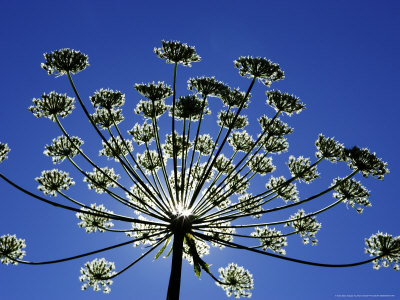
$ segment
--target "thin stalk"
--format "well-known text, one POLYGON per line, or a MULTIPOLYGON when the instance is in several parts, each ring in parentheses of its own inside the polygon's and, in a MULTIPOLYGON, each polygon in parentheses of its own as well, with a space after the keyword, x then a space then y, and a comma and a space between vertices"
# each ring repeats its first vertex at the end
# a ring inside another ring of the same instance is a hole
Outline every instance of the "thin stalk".
MULTIPOLYGON (((191 173, 193 164, 194 156, 196 152, 197 143, 201 125, 204 113, 205 106, 206 102, 207 96, 203 96, 202 106, 202 110, 200 115, 199 122, 197 129, 196 134, 194 141, 194 145, 192 153, 191 159, 188 176, 189 179, 188 179, 190 182, 191 173)), ((192 205, 190 202, 189 207, 189 209, 192 205)), ((199 155, 200 157, 200 152, 199 155)), ((185 197, 186 198, 187 194, 185 197)))
MULTIPOLYGON (((70 84, 78 100, 78 101, 84 112, 89 121, 95 130, 96 132, 104 142, 110 149, 114 154, 116 157, 118 157, 118 155, 115 155, 116 154, 114 150, 108 142, 107 140, 96 125, 89 113, 80 96, 72 79, 70 72, 67 72, 67 76, 70 84)), ((128 169, 130 168, 127 165, 128 169)))
MULTIPOLYGON (((108 179, 110 180, 123 190, 135 198, 141 203, 145 206, 151 207, 147 204, 141 199, 140 199, 134 195, 127 189, 115 180, 109 176, 99 167, 78 147, 74 144, 71 138, 62 125, 56 115, 53 116, 57 124, 64 135, 65 136, 66 136, 68 140, 75 148, 85 159, 87 161, 96 169, 103 175, 108 179)), ((150 191, 150 195, 152 196, 152 194, 150 191)), ((145 186, 147 189, 148 190, 147 186, 145 186)), ((85 172, 85 176, 87 176, 86 174, 85 172)))
MULTIPOLYGON (((333 185, 329 188, 319 193, 300 201, 270 209, 257 212, 257 214, 263 214, 281 210, 303 204, 319 197, 331 191, 338 186, 355 175, 358 171, 359 170, 355 170, 347 176, 333 185)), ((219 218, 209 220, 206 222, 213 222, 225 220, 229 219, 230 221, 233 219, 237 219, 238 217, 233 218, 225 217, 217 217, 219 218)), ((240 228, 248 227, 263 226, 267 225, 267 223, 260 223, 262 224, 240 225, 235 226, 235 227, 240 228)), ((255 213, 251 213, 247 214, 243 214, 239 217, 251 216, 255 213)), ((193 222, 196 223, 196 221, 193 222)))
MULTIPOLYGON (((154 188, 149 180, 143 171, 140 165, 136 160, 130 151, 129 151, 129 155, 139 170, 141 174, 145 179, 150 186, 154 189, 154 188)), ((114 126, 126 149, 129 150, 126 142, 119 129, 118 125, 113 121, 114 122, 114 126)), ((134 169, 129 163, 127 159, 125 157, 126 162, 132 167, 133 171, 134 169)), ((158 196, 161 198, 159 191, 158 192, 158 196)), ((135 172, 138 177, 140 176, 135 172)))
MULTIPOLYGON (((268 130, 269 126, 267 128, 266 127, 252 146, 251 148, 244 156, 235 166, 226 176, 218 185, 216 188, 216 191, 219 187, 221 189, 220 187, 225 181, 229 179, 231 174, 237 169, 250 154, 255 147, 256 147, 263 137, 268 130)), ((262 148, 260 145, 256 152, 252 154, 251 158, 242 166, 238 172, 239 174, 249 162, 262 148)), ((271 123, 277 118, 281 111, 277 111, 273 118, 271 119, 271 123)), ((268 139, 269 135, 267 135, 268 139)))
POLYGON ((222 150, 224 145, 227 140, 240 113, 242 109, 245 104, 247 99, 254 84, 257 78, 258 77, 254 77, 248 89, 244 98, 245 99, 241 105, 240 106, 232 122, 232 125, 229 127, 227 132, 215 156, 204 175, 203 174, 202 179, 200 183, 194 192, 192 198, 192 205, 200 192, 200 190, 209 174, 210 173, 215 162, 222 150))
MULTIPOLYGON (((21 187, 0 173, 0 178, 1 178, 14 187, 24 193, 43 202, 59 208, 61 208, 72 211, 82 213, 82 210, 72 207, 60 204, 53 201, 48 200, 29 191, 21 187)), ((125 216, 114 214, 102 212, 101 214, 90 212, 92 211, 86 211, 83 213, 91 215, 103 217, 107 217, 111 219, 119 221, 123 221, 133 223, 147 224, 161 226, 166 228, 167 224, 148 221, 144 221, 139 219, 130 218, 125 216)), ((92 210, 92 208, 87 206, 82 207, 92 210)))
POLYGON ((177 64, 175 61, 174 67, 173 88, 173 95, 172 116, 172 135, 173 155, 173 162, 174 176, 175 186, 176 200, 178 204, 179 202, 178 182, 177 180, 177 154, 175 150, 176 148, 175 126, 175 112, 176 92, 176 78, 177 68, 177 64))
MULTIPOLYGON (((109 147, 114 154, 116 154, 114 150, 108 142, 107 140, 97 127, 89 113, 84 104, 76 88, 71 76, 70 72, 67 72, 68 79, 73 90, 86 116, 94 128, 97 133, 108 147, 109 147)), ((122 160, 120 164, 124 164, 131 172, 134 177, 147 192, 154 197, 151 192, 146 185, 141 179, 140 177, 136 176, 134 170, 130 169, 122 160)), ((117 156, 118 158, 118 155, 114 155, 117 156)))
MULTIPOLYGON (((214 152, 217 146, 218 142, 220 138, 224 127, 221 124, 221 126, 218 133, 217 138, 214 144, 214 146, 210 155, 205 165, 205 169, 203 170, 206 170, 212 158, 214 152)), ((191 201, 189 207, 191 208, 195 202, 197 200, 192 197, 191 196, 191 201)), ((196 185, 195 190, 198 188, 199 181, 196 185)), ((231 111, 230 110, 230 107, 229 105, 227 112, 231 111)), ((199 157, 201 154, 202 153, 199 153, 199 157)), ((192 159, 193 161, 193 156, 192 159)), ((200 202, 199 200, 198 202, 200 202)), ((202 175, 203 177, 203 174, 202 175)))
POLYGON ((141 260, 157 248, 162 242, 166 240, 169 236, 165 236, 167 237, 164 237, 158 242, 150 249, 144 253, 138 258, 131 263, 123 269, 115 274, 109 277, 105 278, 106 279, 110 279, 114 278, 123 273, 141 260))
POLYGON ((384 255, 374 257, 370 259, 358 262, 353 263, 339 264, 329 264, 314 262, 307 261, 288 257, 276 254, 263 251, 256 249, 249 248, 235 243, 229 242, 214 238, 198 233, 195 234, 203 239, 208 240, 213 240, 219 243, 223 243, 226 246, 236 249, 241 249, 257 253, 264 255, 282 259, 285 260, 299 263, 309 265, 324 267, 334 267, 338 268, 343 267, 351 267, 366 264, 371 262, 384 256, 384 255))
POLYGON ((42 265, 58 263, 72 260, 88 256, 106 251, 120 247, 126 245, 134 243, 134 242, 149 238, 149 236, 145 237, 144 237, 133 240, 129 240, 129 241, 113 245, 108 247, 78 255, 66 258, 48 261, 38 262, 33 262, 25 261, 17 259, 10 257, 6 256, 11 259, 13 259, 12 260, 22 264, 33 265, 42 265))
POLYGON ((159 136, 158 131, 158 127, 157 120, 155 116, 155 108, 154 101, 152 101, 153 110, 152 123, 153 127, 153 131, 155 135, 156 147, 159 157, 160 160, 162 164, 162 170, 164 178, 170 197, 172 203, 174 203, 174 199, 170 184, 169 182, 164 159, 159 136))
POLYGON ((184 118, 183 121, 183 126, 182 133, 183 131, 182 138, 183 139, 182 146, 181 165, 181 193, 182 207, 184 207, 184 200, 185 182, 185 149, 186 128, 186 118, 184 118))
MULTIPOLYGON (((104 189, 105 192, 113 198, 122 204, 130 208, 135 209, 139 211, 164 221, 168 220, 156 210, 154 210, 151 206, 147 205, 150 209, 151 207, 155 213, 153 213, 140 207, 133 204, 129 201, 118 195, 114 193, 108 189, 104 189)), ((91 178, 87 175, 87 173, 80 168, 69 156, 68 159, 75 168, 89 180, 93 182, 91 178)), ((134 195, 130 192, 128 193, 132 195, 137 199, 139 199, 134 195)))
MULTIPOLYGON (((165 203, 164 200, 161 196, 162 203, 167 207, 168 203, 169 204, 167 195, 166 194, 158 176, 157 171, 152 171, 151 173, 155 185, 160 194, 160 189, 165 199, 165 203), (158 187, 159 185, 159 189, 158 187)), ((147 151, 150 152, 150 150, 148 146, 148 144, 146 141, 145 146, 147 151)), ((152 163, 153 165, 153 161, 150 155, 151 164, 152 163)), ((162 163, 163 165, 163 162, 162 163)))
MULTIPOLYGON (((260 194, 254 196, 245 201, 247 202, 254 201, 258 201, 266 198, 274 194, 276 190, 284 186, 289 184, 301 176, 301 174, 297 175, 299 176, 295 176, 289 179, 280 185, 278 185, 275 189, 269 190, 260 194)), ((218 216, 229 213, 236 209, 240 204, 240 203, 233 205, 214 213, 207 216, 206 219, 213 217, 218 216)), ((323 157, 319 159, 314 163, 307 168, 306 168, 302 174, 317 165, 322 161, 325 159, 323 157)), ((274 197, 263 202, 259 205, 261 206, 269 202, 277 197, 278 196, 274 196, 274 197)))
MULTIPOLYGON (((191 117, 189 118, 188 133, 186 142, 188 145, 190 138, 190 133, 192 120, 191 117)), ((185 201, 186 202, 187 200, 188 191, 189 191, 190 178, 189 174, 187 178, 189 184, 188 185, 185 190, 185 194, 183 198, 185 201)), ((185 157, 184 165, 185 175, 186 173, 187 160, 189 151, 189 146, 186 150, 185 157)), ((187 203, 183 206, 186 207, 187 203)))

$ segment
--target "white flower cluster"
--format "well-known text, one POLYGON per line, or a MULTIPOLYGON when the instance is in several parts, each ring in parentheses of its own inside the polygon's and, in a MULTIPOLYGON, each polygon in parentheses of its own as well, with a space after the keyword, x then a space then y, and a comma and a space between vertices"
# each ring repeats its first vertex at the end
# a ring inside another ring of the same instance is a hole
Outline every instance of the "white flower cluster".
POLYGON ((268 117, 264 115, 258 119, 258 121, 261 127, 263 132, 265 132, 270 136, 281 137, 285 135, 291 134, 293 132, 293 128, 289 127, 288 124, 287 124, 283 122, 278 118, 273 119, 268 117))
POLYGON ((235 298, 245 297, 250 298, 252 294, 251 294, 250 290, 254 289, 254 284, 252 276, 249 271, 244 269, 243 267, 239 267, 237 264, 231 263, 225 268, 221 268, 218 270, 220 274, 221 284, 220 282, 216 282, 217 285, 221 287, 225 291, 227 296, 229 297, 233 294, 235 298))
POLYGON ((164 102, 163 100, 158 101, 154 102, 155 101, 140 100, 136 107, 134 111, 136 114, 141 115, 146 118, 150 119, 154 117, 154 118, 158 118, 167 111, 168 107, 164 102))
POLYGON ((98 207, 95 203, 90 205, 91 209, 85 208, 81 208, 82 212, 77 213, 75 216, 83 222, 78 223, 78 227, 84 228, 87 233, 96 232, 97 230, 100 232, 104 232, 106 228, 109 228, 113 226, 111 219, 105 216, 100 216, 104 213, 113 213, 113 211, 108 210, 102 205, 98 205, 98 207), (100 215, 94 215, 83 213, 87 211, 95 213, 100 215))
POLYGON ((251 233, 251 236, 259 238, 261 246, 262 246, 264 251, 269 249, 273 251, 282 255, 286 255, 286 250, 281 247, 287 246, 286 237, 282 235, 281 231, 277 230, 274 229, 276 228, 269 228, 268 226, 262 227, 264 228, 257 227, 255 232, 251 233))
POLYGON ((229 89, 223 82, 215 80, 215 78, 213 77, 199 77, 195 78, 190 78, 188 81, 188 90, 201 94, 202 97, 221 97, 221 96, 225 91, 229 89))
POLYGON ((261 212, 262 211, 262 207, 261 206, 262 200, 256 199, 258 198, 253 198, 253 194, 245 194, 239 197, 238 198, 239 202, 240 203, 236 204, 236 209, 240 211, 245 214, 254 213, 257 213, 253 215, 251 216, 255 218, 260 218, 262 214, 256 214, 258 213, 256 212, 261 212))
POLYGON ((26 253, 23 249, 26 247, 24 239, 19 239, 14 235, 7 234, 7 235, 0 236, 0 259, 1 263, 7 265, 11 263, 12 265, 16 265, 19 263, 12 259, 22 259, 25 255, 26 253))
POLYGON ((154 48, 154 53, 160 58, 166 60, 167 63, 172 63, 181 64, 185 66, 191 67, 191 63, 200 61, 201 57, 196 53, 194 46, 188 46, 187 44, 176 41, 166 41, 162 40, 162 48, 154 48))
POLYGON ((90 189, 94 189, 97 193, 102 194, 104 191, 110 187, 115 187, 118 185, 114 182, 117 181, 120 177, 119 175, 114 173, 114 169, 105 167, 100 169, 104 172, 102 172, 96 168, 95 167, 93 172, 87 172, 87 176, 83 180, 84 182, 88 182, 88 188, 90 189))
POLYGON ((42 191, 45 195, 49 194, 53 196, 57 196, 57 192, 64 190, 68 190, 70 186, 74 185, 75 183, 69 175, 69 173, 55 169, 51 169, 53 170, 48 170, 42 171, 41 176, 34 179, 39 183, 38 190, 42 191))
POLYGON ((284 79, 284 72, 280 68, 278 64, 274 63, 269 60, 265 58, 248 56, 246 57, 243 56, 238 58, 238 59, 234 61, 234 66, 239 69, 239 75, 250 78, 255 77, 263 83, 264 85, 269 86, 271 85, 272 81, 278 81, 284 79))
POLYGON ((266 184, 266 188, 272 190, 281 198, 286 202, 291 201, 297 202, 298 200, 298 191, 296 185, 291 183, 287 184, 286 181, 285 177, 283 176, 278 177, 278 178, 271 176, 270 181, 266 184))
POLYGON ((232 146, 234 151, 237 152, 235 151, 249 152, 252 148, 254 144, 254 141, 251 135, 249 135, 245 130, 240 132, 236 131, 231 134, 231 135, 228 139, 228 143, 232 146))
POLYGON ((109 286, 114 282, 109 278, 114 275, 115 265, 113 262, 109 262, 103 258, 99 259, 97 258, 92 261, 84 264, 84 268, 81 268, 80 273, 82 274, 79 278, 80 281, 84 283, 80 289, 85 290, 92 285, 94 291, 100 291, 102 288, 104 293, 110 293, 111 290, 109 286))
POLYGON ((321 158, 323 157, 327 159, 332 162, 337 162, 337 161, 342 159, 344 148, 343 144, 341 144, 333 139, 334 138, 326 138, 323 134, 319 134, 318 138, 315 143, 316 146, 318 150, 315 154, 317 158, 321 158))
POLYGON ((167 134, 166 137, 165 142, 163 145, 163 149, 166 155, 170 158, 172 158, 175 152, 178 157, 182 154, 183 149, 184 147, 186 152, 192 145, 185 137, 185 141, 182 135, 179 135, 175 130, 174 134, 175 142, 173 142, 173 139, 172 134, 167 134))
MULTIPOLYGON (((142 240, 133 242, 134 247, 138 246, 141 244, 146 245, 146 244, 150 245, 154 245, 157 243, 158 239, 163 237, 165 235, 160 233, 163 229, 162 227, 156 225, 144 223, 132 223, 132 230, 131 232, 127 232, 126 235, 135 239, 143 238, 142 240)), ((137 218, 142 221, 150 221, 145 218, 146 217, 141 216, 137 218)))
POLYGON ((249 167, 252 172, 259 174, 263 176, 274 171, 276 168, 272 163, 272 158, 270 157, 266 157, 266 154, 264 154, 260 153, 253 156, 249 159, 248 164, 249 167))
MULTIPOLYGON (((151 198, 143 188, 137 185, 135 185, 130 188, 130 193, 126 193, 127 198, 136 206, 140 208, 145 209, 147 205, 154 208, 155 206, 153 201, 151 201, 151 198), (144 202, 145 203, 147 204, 145 206, 144 202)), ((141 213, 139 211, 135 211, 136 215, 141 213)), ((146 187, 150 188, 149 186, 146 187)))
POLYGON ((152 172, 156 172, 158 169, 162 167, 162 163, 157 152, 153 150, 146 150, 143 154, 138 153, 137 156, 137 160, 140 165, 144 168, 146 173, 148 174, 152 172))
POLYGON ((400 236, 393 237, 392 235, 385 233, 378 232, 367 239, 365 241, 367 248, 365 248, 365 252, 370 254, 370 256, 381 256, 381 257, 373 261, 374 269, 379 269, 381 266, 386 267, 392 266, 394 270, 400 270, 399 261, 400 263, 400 236))
POLYGON ((228 177, 228 181, 226 186, 226 190, 232 192, 236 194, 245 194, 250 184, 249 181, 238 173, 234 172, 228 177))
MULTIPOLYGON (((206 232, 206 235, 210 236, 214 238, 224 240, 222 241, 233 242, 233 236, 231 235, 235 233, 235 228, 230 228, 230 222, 218 222, 220 223, 215 223, 209 224, 214 227, 210 227, 211 232, 206 232)), ((221 244, 214 241, 211 241, 211 245, 215 247, 219 247, 221 249, 225 247, 225 246, 221 244)))
POLYGON ((321 223, 317 222, 316 218, 311 216, 307 216, 307 215, 303 209, 301 209, 293 215, 289 217, 291 221, 286 223, 285 226, 289 226, 293 228, 302 238, 304 244, 308 244, 311 240, 312 245, 317 245, 318 240, 314 237, 321 227, 321 223))
POLYGON ((74 98, 69 97, 65 94, 60 94, 53 91, 48 94, 44 93, 41 99, 34 98, 32 101, 34 104, 27 109, 33 113, 35 117, 39 118, 40 117, 44 117, 48 118, 53 121, 56 121, 56 116, 59 116, 63 118, 69 115, 75 107, 74 104, 74 98))
POLYGON ((150 144, 151 142, 154 138, 153 126, 146 122, 141 125, 137 123, 136 123, 132 129, 127 132, 131 135, 132 135, 133 139, 138 145, 145 144, 150 144))
POLYGON ((128 140, 123 140, 118 136, 115 138, 111 138, 108 140, 108 144, 112 147, 111 148, 103 141, 102 140, 103 149, 99 151, 99 156, 104 155, 102 156, 107 156, 109 159, 114 158, 114 160, 118 162, 119 161, 119 157, 128 155, 129 153, 133 151, 132 141, 128 140))
POLYGON ((125 102, 125 96, 122 92, 109 89, 101 89, 97 91, 96 91, 93 96, 90 97, 90 100, 95 108, 101 108, 110 109, 110 110, 117 107, 123 106, 125 102))
POLYGON ((0 162, 2 162, 4 160, 8 158, 7 155, 10 151, 10 149, 7 144, 0 143, 0 162))
POLYGON ((239 88, 232 89, 228 88, 228 89, 224 90, 220 96, 221 100, 222 100, 223 104, 229 107, 240 107, 242 104, 244 108, 247 108, 249 103, 250 93, 247 98, 248 99, 245 98, 246 94, 246 93, 239 90, 239 88), (242 103, 245 102, 246 100, 246 103, 242 103))
POLYGON ((378 158, 375 153, 371 153, 366 147, 361 149, 356 146, 350 149, 344 149, 344 158, 351 169, 358 171, 365 177, 371 176, 383 181, 384 175, 389 174, 389 170, 387 167, 387 163, 378 158))
POLYGON ((301 180, 308 184, 309 183, 319 177, 316 166, 314 166, 310 168, 311 163, 309 158, 304 158, 303 156, 299 156, 297 159, 293 156, 289 156, 289 161, 287 164, 290 171, 293 177, 296 177, 297 179, 301 181, 301 180))
POLYGON ((226 208, 232 203, 229 199, 225 194, 223 189, 218 188, 218 190, 216 186, 212 186, 209 191, 208 194, 206 189, 202 191, 203 196, 207 194, 206 200, 207 199, 211 199, 213 206, 221 210, 226 208))
POLYGON ((170 87, 170 86, 164 84, 164 82, 157 82, 159 83, 151 82, 153 83, 143 84, 145 83, 139 84, 135 84, 134 88, 144 97, 152 101, 158 101, 163 100, 173 95, 173 93, 170 87))
POLYGON ((259 144, 263 147, 266 152, 279 154, 282 152, 286 152, 288 149, 289 145, 286 138, 282 137, 271 136, 267 135, 268 136, 262 136, 262 137, 259 144))
POLYGON ((67 48, 62 49, 56 50, 50 53, 45 53, 44 56, 46 62, 41 64, 41 67, 46 70, 49 75, 54 74, 60 76, 69 73, 75 74, 85 69, 89 65, 88 60, 88 56, 76 50, 67 48))
POLYGON ((231 161, 222 154, 220 154, 216 160, 213 166, 217 171, 223 174, 227 174, 233 171, 234 167, 231 161))
POLYGON ((299 98, 293 95, 289 95, 288 93, 281 93, 281 92, 277 90, 272 90, 274 91, 267 91, 266 94, 268 98, 267 100, 267 104, 271 106, 278 112, 283 112, 290 116, 294 113, 299 113, 305 108, 304 104, 300 102, 299 98))
POLYGON ((334 198, 342 200, 345 203, 356 209, 358 213, 364 212, 362 206, 366 207, 370 207, 372 205, 368 199, 370 195, 369 191, 363 186, 360 182, 353 179, 350 179, 343 181, 343 178, 338 178, 333 181, 332 185, 340 184, 333 189, 337 192, 333 194, 334 198))
POLYGON ((235 117, 236 113, 231 111, 220 111, 218 114, 218 120, 217 122, 219 126, 228 128, 230 127, 233 129, 241 129, 245 127, 249 124, 247 116, 242 115, 238 115, 235 121, 235 117))
MULTIPOLYGON (((196 121, 200 119, 204 115, 209 114, 212 112, 206 107, 209 102, 201 100, 195 95, 187 95, 189 96, 179 97, 179 98, 175 105, 175 117, 179 119, 191 119, 192 121, 196 121)), ((172 116, 172 110, 170 110, 170 116, 172 116)))
POLYGON ((201 155, 206 155, 204 156, 210 155, 215 144, 209 134, 202 134, 204 135, 199 135, 197 139, 196 149, 195 150, 199 152, 200 152, 201 155))
POLYGON ((124 120, 121 109, 117 109, 111 108, 113 109, 101 108, 96 108, 95 112, 91 115, 93 122, 104 129, 108 129, 118 124, 124 120))
POLYGON ((51 144, 45 146, 46 151, 42 152, 47 156, 51 156, 54 164, 63 162, 66 157, 72 158, 79 153, 78 148, 84 143, 79 137, 71 136, 69 139, 65 136, 60 136, 54 139, 53 139, 51 144))

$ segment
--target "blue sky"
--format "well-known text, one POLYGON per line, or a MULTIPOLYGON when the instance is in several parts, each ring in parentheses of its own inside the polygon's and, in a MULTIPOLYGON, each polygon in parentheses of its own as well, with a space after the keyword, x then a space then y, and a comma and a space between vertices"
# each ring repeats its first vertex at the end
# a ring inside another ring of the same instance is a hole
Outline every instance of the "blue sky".
MULTIPOLYGON (((364 239, 379 230, 399 236, 397 179, 399 175, 398 134, 400 47, 400 5, 398 1, 235 1, 152 1, 148 3, 127 1, 24 1, 3 3, 0 13, 1 104, 0 117, 0 142, 7 142, 12 150, 7 161, 0 164, 1 172, 25 187, 35 191, 37 184, 33 179, 40 175, 41 170, 53 168, 51 160, 43 155, 43 146, 60 134, 56 125, 46 119, 35 119, 27 109, 32 99, 52 90, 73 95, 65 77, 55 78, 40 69, 43 53, 65 47, 78 49, 89 55, 90 67, 75 77, 78 88, 86 100, 96 90, 103 87, 120 90, 126 94, 124 130, 141 120, 131 112, 140 98, 132 87, 134 83, 157 81, 172 82, 173 68, 157 58, 152 51, 163 40, 179 40, 195 46, 202 60, 191 68, 178 68, 178 93, 185 94, 186 80, 194 76, 212 76, 244 91, 251 82, 239 76, 231 61, 241 56, 262 56, 280 64, 287 78, 271 87, 297 95, 308 107, 299 115, 283 119, 296 129, 289 139, 290 151, 274 160, 279 168, 276 174, 289 175, 284 163, 290 154, 314 158, 314 143, 319 133, 334 137, 348 146, 368 147, 389 164, 390 172, 383 182, 371 179, 362 181, 371 192, 372 206, 361 215, 341 204, 317 218, 322 224, 317 247, 303 246, 298 236, 290 237, 286 256, 327 263, 343 263, 364 260, 364 239)), ((369 265, 346 269, 329 269, 300 265, 236 250, 213 248, 207 259, 214 272, 233 261, 253 272, 255 280, 253 299, 333 299, 338 294, 361 295, 395 295, 395 299, 400 298, 398 284, 400 273, 388 269, 376 271, 369 265)), ((110 295, 80 290, 79 269, 89 259, 85 259, 48 266, 0 266, 0 299, 10 300, 31 299, 165 299, 171 259, 145 260, 116 279, 110 295)), ((10 233, 26 239, 27 260, 36 261, 61 258, 127 240, 124 236, 86 234, 77 226, 74 214, 45 205, 18 192, 4 182, 0 182, 1 199, 0 222, 0 235, 10 233)), ((204 274, 199 281, 189 265, 184 262, 182 281, 181 299, 225 299, 224 292, 204 274)), ((77 110, 64 121, 71 134, 80 135, 86 142, 85 151, 95 157, 100 146, 81 110, 77 110)), ((305 197, 329 185, 332 179, 347 173, 347 166, 325 163, 320 166, 321 180, 314 185, 299 185, 301 196, 305 197)), ((256 118, 263 114, 273 114, 272 110, 265 106, 265 87, 257 83, 250 107, 246 112, 250 121, 249 131, 258 130, 256 118)), ((66 164, 57 167, 70 171, 77 184, 71 191, 72 195, 90 203, 108 200, 88 190, 78 174, 66 164)), ((103 255, 108 259, 115 261, 118 268, 127 264, 141 253, 141 249, 127 246, 103 255)), ((309 211, 331 203, 333 197, 329 195, 304 208, 309 211)), ((219 108, 216 104, 205 130, 213 132, 215 127, 214 118, 219 108)), ((270 220, 280 220, 283 215, 271 215, 270 220)), ((262 178, 256 182, 263 186, 268 178, 262 178)))

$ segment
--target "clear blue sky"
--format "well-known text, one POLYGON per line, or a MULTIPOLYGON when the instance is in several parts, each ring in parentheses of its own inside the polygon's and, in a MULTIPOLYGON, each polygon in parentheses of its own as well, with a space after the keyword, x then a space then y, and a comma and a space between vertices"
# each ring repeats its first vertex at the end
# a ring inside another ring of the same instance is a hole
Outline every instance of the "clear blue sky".
MULTIPOLYGON (((371 179, 362 181, 371 191, 372 206, 361 215, 341 205, 318 217, 323 227, 317 236, 320 242, 317 247, 303 246, 298 236, 290 238, 286 256, 327 263, 344 263, 365 260, 364 239, 379 230, 400 235, 398 183, 400 166, 398 125, 400 68, 400 3, 394 0, 376 1, 246 1, 99 1, 3 1, 0 11, 0 78, 1 82, 0 141, 8 143, 12 150, 7 161, 0 166, 1 172, 34 191, 37 184, 33 179, 40 175, 41 170, 53 168, 51 160, 43 155, 43 146, 60 134, 54 123, 46 119, 35 119, 27 109, 32 99, 52 90, 73 95, 66 79, 48 76, 40 67, 43 52, 66 47, 78 49, 89 55, 90 67, 75 77, 79 89, 86 98, 101 87, 122 90, 126 95, 124 128, 128 129, 140 119, 131 113, 140 97, 132 87, 134 83, 154 81, 172 82, 172 67, 157 58, 152 51, 163 40, 179 40, 195 46, 203 61, 190 68, 180 68, 178 72, 178 91, 184 95, 187 78, 193 76, 211 76, 245 90, 250 82, 240 77, 232 62, 237 57, 247 55, 266 57, 280 64, 287 78, 272 87, 297 95, 308 107, 303 113, 284 120, 296 129, 290 139, 290 151, 275 160, 278 165, 287 160, 289 154, 314 157, 314 142, 320 132, 335 137, 347 146, 368 147, 389 163, 390 173, 383 182, 371 179)), ((334 299, 336 294, 388 294, 400 298, 398 285, 400 273, 389 269, 376 271, 369 265, 346 269, 329 269, 300 265, 240 251, 213 248, 207 259, 214 271, 232 261, 244 266, 253 273, 255 280, 253 299, 285 300, 290 299, 334 299)), ((0 300, 93 299, 165 299, 171 259, 161 259, 154 262, 149 258, 116 279, 110 295, 80 290, 79 269, 88 259, 47 266, 0 266, 0 300)), ((45 205, 18 192, 0 181, 1 202, 0 219, 0 235, 10 233, 26 239, 27 260, 36 261, 59 258, 91 250, 126 240, 124 236, 86 234, 77 226, 74 214, 45 205)), ((204 274, 199 281, 189 265, 184 261, 181 299, 225 299, 225 293, 204 274)), ((94 136, 81 111, 77 109, 64 123, 69 130, 86 141, 86 151, 96 157, 100 142, 94 136)), ((321 166, 321 184, 300 187, 301 196, 305 197, 330 183, 335 176, 343 176, 348 169, 326 163, 321 166)), ((256 118, 261 114, 271 114, 272 110, 265 106, 265 88, 259 84, 254 91, 251 107, 246 113, 256 129, 256 118)), ((126 247, 103 254, 108 259, 116 262, 117 268, 122 267, 141 253, 139 248, 126 247)), ((92 191, 87 191, 78 174, 72 173, 77 183, 70 193, 90 203, 103 201, 92 191)), ((328 194, 318 203, 305 207, 307 211, 321 207, 333 200, 328 194)), ((287 175, 287 169, 283 168, 275 174, 287 175)), ((281 215, 271 215, 270 220, 280 220, 281 215)), ((58 168, 70 170, 66 163, 58 168)), ((264 186, 266 178, 259 181, 264 186)))

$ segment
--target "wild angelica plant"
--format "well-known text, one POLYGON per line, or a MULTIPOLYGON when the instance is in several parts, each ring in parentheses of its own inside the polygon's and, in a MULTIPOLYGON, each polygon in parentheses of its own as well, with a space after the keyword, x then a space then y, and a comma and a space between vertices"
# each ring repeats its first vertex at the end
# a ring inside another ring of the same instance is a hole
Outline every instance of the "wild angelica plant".
MULTIPOLYGON (((111 281, 157 249, 156 259, 165 253, 167 258, 172 252, 172 260, 167 299, 179 299, 182 259, 192 264, 197 277, 203 271, 212 277, 228 296, 250 297, 254 279, 249 271, 233 263, 218 270, 219 277, 212 272, 204 258, 210 251, 211 246, 221 248, 227 247, 305 264, 326 267, 349 267, 373 262, 375 268, 391 266, 399 270, 400 238, 379 232, 366 239, 366 252, 372 256, 369 260, 346 264, 329 264, 313 262, 287 257, 285 248, 291 235, 299 235, 305 244, 317 244, 316 235, 321 227, 315 216, 343 202, 360 212, 370 205, 369 191, 353 178, 358 173, 365 177, 374 177, 381 180, 389 172, 386 163, 365 148, 354 147, 349 149, 333 139, 320 134, 316 142, 316 159, 290 156, 287 163, 291 175, 288 179, 279 175, 270 175, 276 170, 271 154, 286 152, 289 146, 286 137, 294 131, 278 117, 300 113, 305 107, 298 97, 276 90, 266 90, 267 104, 275 110, 274 116, 261 115, 258 120, 262 131, 253 136, 244 129, 249 123, 242 111, 249 106, 252 88, 257 81, 267 87, 276 81, 284 79, 284 74, 279 65, 264 58, 240 57, 233 63, 241 75, 252 80, 247 90, 234 89, 212 77, 198 77, 188 79, 188 95, 178 96, 176 90, 178 65, 188 66, 201 60, 194 47, 174 41, 162 41, 162 47, 154 49, 156 55, 174 66, 172 87, 163 82, 134 84, 134 88, 145 99, 139 101, 134 111, 140 121, 127 131, 130 137, 123 134, 118 126, 124 119, 121 108, 126 101, 123 92, 100 88, 89 99, 93 107, 91 114, 77 90, 72 76, 89 66, 87 56, 79 51, 64 49, 44 54, 45 60, 41 67, 51 75, 67 76, 77 100, 102 143, 99 155, 115 161, 131 182, 131 186, 122 185, 121 175, 116 174, 113 167, 100 167, 89 158, 81 148, 85 143, 79 137, 71 136, 61 123, 61 119, 72 113, 76 102, 74 98, 53 91, 34 100, 29 110, 37 117, 45 117, 56 123, 63 134, 45 146, 44 154, 52 158, 53 164, 60 164, 66 160, 82 174, 84 182, 99 195, 105 193, 122 205, 132 209, 132 214, 124 216, 107 209, 103 204, 89 203, 71 198, 66 192, 75 183, 68 173, 57 169, 45 170, 36 180, 39 184, 38 189, 48 196, 60 196, 72 202, 71 207, 27 191, 0 173, 0 177, 24 193, 48 204, 74 212, 79 220, 78 225, 88 233, 109 232, 127 235, 128 241, 101 249, 54 261, 36 262, 25 261, 25 241, 9 234, 0 237, 0 256, 2 264, 49 264, 86 257, 126 245, 145 246, 146 251, 131 263, 117 271, 114 263, 100 257, 85 263, 80 278, 83 291, 89 287, 109 294, 111 281), (316 166, 326 160, 332 162, 346 162, 351 170, 346 177, 334 179, 332 184, 320 193, 304 198, 300 198, 295 180, 309 184, 320 177, 316 166), (214 137, 202 131, 202 122, 211 112, 208 103, 213 97, 221 99, 223 108, 217 115, 218 135, 214 137), (314 212, 305 212, 301 205, 323 196, 332 191, 335 202, 314 212), (285 220, 274 222, 262 221, 269 212, 288 210, 293 207, 299 210, 288 214, 285 220), (251 192, 251 181, 256 175, 265 179, 265 190, 261 193, 251 192), (93 167, 92 171, 81 168, 74 157, 79 157, 93 167), (170 124, 171 132, 163 139, 159 130, 160 123, 164 127, 170 124), (234 243, 234 238, 248 239, 248 243, 234 243), (257 220, 252 224, 248 224, 249 217, 257 220), (226 150, 228 145, 232 147, 233 154, 226 150), (279 204, 279 197, 285 204, 279 204), (248 234, 248 228, 255 230, 248 234)), ((7 144, 0 143, 0 162, 6 159, 10 150, 7 144)))

